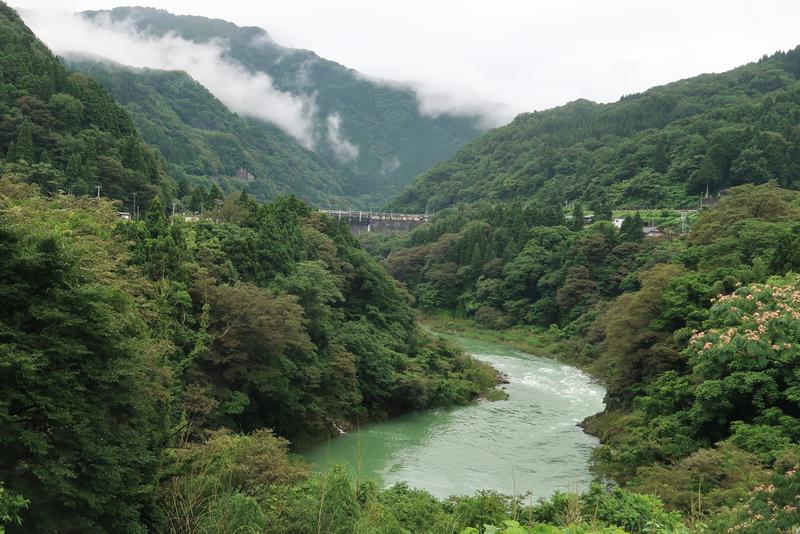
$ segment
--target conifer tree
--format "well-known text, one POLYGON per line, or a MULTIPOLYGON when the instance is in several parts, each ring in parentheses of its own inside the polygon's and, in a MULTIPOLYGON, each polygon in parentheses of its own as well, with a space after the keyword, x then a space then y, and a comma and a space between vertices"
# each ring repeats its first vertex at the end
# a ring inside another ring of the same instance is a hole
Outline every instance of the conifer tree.
POLYGON ((572 216, 573 218, 572 223, 572 227, 575 231, 579 231, 583 228, 584 224, 584 213, 583 208, 581 203, 575 203, 573 210, 572 216))
POLYGON ((626 217, 623 221, 620 228, 620 238, 624 241, 641 241, 644 237, 643 230, 643 222, 639 213, 637 213, 630 217, 626 217))
POLYGON ((10 161, 24 161, 31 163, 35 163, 31 123, 26 118, 20 125, 17 131, 16 139, 13 144, 9 149, 9 154, 7 158, 10 161))

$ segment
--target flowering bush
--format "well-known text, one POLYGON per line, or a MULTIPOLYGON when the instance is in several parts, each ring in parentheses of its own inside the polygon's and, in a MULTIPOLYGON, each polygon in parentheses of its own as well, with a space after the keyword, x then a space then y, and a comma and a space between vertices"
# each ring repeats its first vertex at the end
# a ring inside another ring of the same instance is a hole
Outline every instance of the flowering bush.
MULTIPOLYGON (((705 330, 693 332, 687 352, 696 386, 693 404, 689 414, 696 430, 713 437, 723 438, 732 433, 734 420, 779 428, 777 444, 800 439, 800 423, 797 418, 800 413, 800 311, 800 280, 794 276, 787 279, 737 288, 732 294, 717 296, 711 309, 705 330)), ((756 433, 740 424, 737 428, 748 436, 756 433)), ((770 451, 750 450, 755 454, 765 454, 770 451)))
POLYGON ((800 465, 776 466, 776 471, 770 484, 757 486, 750 492, 748 500, 734 509, 738 517, 736 522, 725 531, 729 534, 779 534, 796 532, 800 525, 800 465))

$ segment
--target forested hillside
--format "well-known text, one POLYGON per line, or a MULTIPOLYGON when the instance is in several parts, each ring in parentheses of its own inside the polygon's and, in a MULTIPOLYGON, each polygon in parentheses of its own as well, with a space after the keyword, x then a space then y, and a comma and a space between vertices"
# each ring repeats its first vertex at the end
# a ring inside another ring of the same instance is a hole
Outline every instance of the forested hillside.
POLYGON ((531 198, 551 203, 580 202, 591 209, 605 203, 614 207, 673 208, 696 206, 698 195, 707 191, 714 195, 725 188, 746 183, 763 183, 772 179, 784 187, 797 188, 800 171, 800 131, 797 124, 800 113, 800 48, 720 74, 706 74, 628 96, 610 105, 581 100, 554 109, 519 115, 511 124, 496 129, 471 142, 449 160, 433 167, 415 180, 392 204, 399 210, 441 209, 460 202, 521 200, 531 198))
POLYGON ((218 39, 226 48, 225 56, 254 72, 265 72, 271 77, 276 88, 293 94, 313 96, 316 111, 314 117, 317 140, 315 151, 345 178, 342 184, 344 194, 365 204, 377 205, 398 192, 415 177, 436 163, 450 157, 464 142, 481 133, 478 118, 446 115, 431 118, 420 113, 416 94, 410 89, 375 82, 346 67, 319 57, 311 51, 286 48, 274 43, 263 29, 251 27, 240 27, 224 21, 192 16, 176 16, 162 10, 125 7, 111 10, 85 13, 88 17, 110 16, 113 21, 129 21, 148 35, 159 36, 172 33, 199 44, 218 39), (339 116, 341 134, 358 148, 357 158, 345 162, 325 140, 329 118, 339 116))
POLYGON ((5 4, 0 4, 0 28, 4 153, 0 160, 0 336, 0 528, 15 532, 185 532, 186 521, 203 521, 205 532, 221 532, 214 521, 261 521, 261 511, 236 519, 225 516, 230 507, 259 507, 248 489, 284 491, 309 476, 306 467, 288 459, 286 442, 271 433, 299 440, 319 438, 356 424, 422 408, 466 403, 495 387, 495 371, 422 332, 414 322, 407 295, 340 225, 291 196, 260 205, 244 192, 228 196, 208 219, 189 225, 167 218, 160 183, 169 184, 157 157, 137 136, 129 117, 97 83, 81 74, 69 74, 5 4), (108 199, 144 191, 139 201, 150 204, 139 221, 122 221, 118 216, 119 202, 108 199), (221 487, 207 477, 226 460, 240 465, 241 485, 221 487), (103 187, 102 199, 91 194, 97 181, 103 187), (192 505, 191 492, 199 489, 204 495, 192 505), (207 465, 195 478, 187 469, 207 465))
POLYGON ((174 187, 154 153, 139 137, 129 116, 100 85, 86 75, 68 72, 22 22, 16 12, 0 3, 0 160, 4 172, 22 176, 40 186, 43 192, 68 191, 79 194, 95 193, 97 185, 101 186, 102 195, 128 199, 131 192, 138 191, 143 206, 157 195, 171 196, 174 187))
POLYGON ((9 491, 31 502, 21 514, 24 532, 58 532, 60 523, 70 525, 69 531, 136 531, 142 523, 163 520, 153 508, 159 478, 171 476, 158 467, 171 449, 206 440, 212 431, 227 428, 245 432, 270 430, 293 439, 322 437, 348 426, 428 406, 466 403, 495 386, 494 371, 419 331, 401 290, 352 239, 346 229, 289 197, 263 206, 241 197, 231 198, 225 213, 239 222, 187 226, 168 222, 157 197, 142 221, 120 223, 109 201, 60 195, 46 201, 31 187, 6 174, 0 186, 0 293, 9 305, 0 314, 0 378, 5 385, 0 411, 0 479, 9 491))
MULTIPOLYGON (((167 163, 139 137, 129 114, 92 78, 66 70, 10 8, 0 1, 0 408, 0 533, 112 533, 441 534, 789 534, 800 525, 800 204, 795 138, 799 125, 798 50, 728 73, 674 84, 606 106, 581 103, 525 117, 488 135, 498 143, 458 180, 475 180, 474 190, 453 190, 433 202, 465 201, 408 234, 357 241, 344 226, 290 195, 261 204, 246 192, 224 193, 218 185, 190 181, 241 156, 277 174, 324 164, 307 154, 290 150, 285 168, 259 153, 263 146, 230 133, 231 128, 263 128, 264 142, 281 142, 276 132, 231 115, 182 73, 116 71, 109 86, 122 92, 128 82, 138 95, 126 101, 142 130, 174 128, 177 155, 167 163), (496 371, 420 328, 411 304, 435 315, 471 319, 491 329, 524 337, 549 353, 585 368, 607 386, 606 411, 582 424, 603 440, 592 458, 597 479, 583 492, 559 492, 544 500, 487 491, 442 500, 403 484, 384 489, 339 465, 317 473, 291 453, 296 446, 368 422, 426 408, 462 405, 492 394, 499 378, 496 371), (687 234, 645 239, 638 212, 615 228, 611 210, 630 201, 687 202, 705 186, 731 187, 717 205, 698 214, 687 234), (523 175, 545 177, 524 199, 492 189, 523 175), (214 208, 200 218, 167 217, 175 197, 214 208), (553 157, 540 174, 492 175, 493 166, 534 170, 545 153, 553 157), (136 193, 143 216, 124 221, 118 214, 136 193), (219 150, 219 131, 231 145, 230 161, 219 150), (571 197, 555 189, 577 177, 571 197), (580 200, 569 219, 561 200, 580 200), (594 209, 594 223, 584 225, 583 206, 594 209), (636 193, 619 184, 648 186, 636 193), (564 113, 575 124, 564 130, 564 113)), ((157 33, 172 29, 200 39, 227 35, 234 51, 262 62, 267 51, 304 55, 273 46, 236 48, 262 31, 151 10, 122 11, 157 33)), ((347 72, 318 60, 333 73, 347 72)))
POLYGON ((779 533, 800 522, 797 505, 800 422, 797 371, 800 361, 800 282, 796 274, 800 268, 800 194, 773 183, 733 187, 716 207, 703 211, 686 238, 644 238, 640 217, 628 217, 619 230, 606 220, 583 227, 581 216, 567 222, 559 209, 536 203, 501 206, 481 203, 443 212, 404 238, 368 241, 369 249, 382 256, 389 272, 408 286, 421 310, 469 319, 586 368, 607 386, 606 412, 586 422, 587 429, 599 436, 604 444, 595 452, 594 471, 633 491, 656 494, 670 506, 710 526, 712 532, 779 533))
POLYGON ((158 150, 164 159, 168 173, 179 182, 208 187, 215 182, 226 192, 245 190, 260 199, 271 199, 281 195, 293 194, 317 205, 345 205, 343 187, 344 177, 321 157, 305 149, 291 137, 275 126, 265 122, 241 117, 231 112, 207 90, 185 73, 144 69, 136 70, 105 62, 82 60, 68 63, 71 67, 90 76, 101 84, 126 108, 143 139, 158 150))

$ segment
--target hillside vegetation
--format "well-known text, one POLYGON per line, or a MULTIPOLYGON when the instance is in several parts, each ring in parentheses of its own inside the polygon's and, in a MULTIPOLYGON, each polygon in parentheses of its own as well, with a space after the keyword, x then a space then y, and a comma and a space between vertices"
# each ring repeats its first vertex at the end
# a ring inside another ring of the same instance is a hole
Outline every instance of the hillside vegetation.
POLYGON ((2 170, 26 177, 40 186, 43 192, 68 191, 79 194, 90 194, 96 191, 95 186, 100 185, 104 195, 116 198, 129 198, 129 192, 138 191, 143 205, 157 195, 170 196, 175 185, 165 174, 161 163, 154 153, 139 137, 129 116, 97 82, 83 74, 68 72, 22 22, 16 12, 0 3, 0 158, 3 162, 2 170))
MULTIPOLYGON (((193 165, 189 159, 167 165, 137 134, 129 114, 93 79, 67 71, 4 3, 0 7, 0 298, 0 533, 211 533, 266 532, 281 534, 681 534, 702 533, 787 534, 800 526, 800 278, 800 193, 780 186, 795 184, 794 159, 785 159, 773 182, 734 186, 715 207, 700 214, 687 237, 645 240, 639 216, 629 216, 618 230, 610 221, 613 197, 605 197, 594 209, 595 222, 585 228, 580 204, 567 221, 559 203, 544 197, 504 203, 478 202, 445 211, 407 235, 358 243, 344 226, 290 195, 261 204, 245 191, 225 194, 218 185, 173 183, 163 169, 193 165), (554 353, 588 369, 607 385, 607 410, 583 424, 604 441, 592 458, 597 479, 584 493, 560 492, 544 500, 487 491, 442 500, 403 484, 384 489, 339 465, 317 474, 292 455, 293 447, 361 424, 416 410, 463 405, 491 392, 499 378, 494 370, 418 327, 411 302, 428 311, 473 319, 493 328, 514 327, 547 342, 554 353), (198 220, 166 216, 174 196, 215 207, 198 220), (137 192, 143 216, 123 221, 117 211, 137 192)), ((200 89, 180 73, 148 73, 154 113, 197 142, 236 119, 211 106, 207 125, 194 125, 160 97, 184 86, 191 95, 200 89)), ((762 61, 761 68, 785 82, 793 54, 762 61)), ((753 137, 732 137, 729 155, 769 133, 753 128, 753 137)), ((143 10, 157 21, 181 21, 196 29, 197 20, 143 10)), ((204 38, 233 25, 201 19, 204 38)), ((775 112, 785 131, 797 130, 798 116, 775 112)), ((702 156, 700 164, 722 172, 716 151, 702 156)), ((250 151, 242 139, 233 148, 250 151)))
POLYGON ((166 164, 167 173, 179 182, 186 182, 186 189, 200 185, 208 188, 213 182, 227 192, 245 190, 260 199, 272 199, 284 194, 293 194, 317 205, 342 205, 346 203, 343 186, 345 178, 321 157, 306 149, 277 127, 265 122, 241 117, 233 113, 202 86, 185 73, 144 69, 136 70, 106 62, 70 61, 71 67, 90 76, 101 84, 126 108, 143 139, 158 150, 166 164))
POLYGON ((537 205, 474 205, 441 213, 432 223, 420 227, 406 237, 366 242, 375 255, 385 255, 385 268, 409 288, 419 308, 431 313, 471 319, 488 328, 512 330, 517 337, 525 335, 548 352, 588 369, 607 386, 606 411, 584 424, 604 442, 594 455, 594 473, 612 479, 629 490, 658 495, 671 507, 713 526, 711 532, 721 532, 735 523, 741 533, 779 533, 800 522, 796 506, 800 406, 795 375, 800 363, 800 283, 796 274, 800 269, 800 196, 770 183, 735 187, 715 207, 703 212, 687 237, 646 239, 635 216, 617 230, 608 220, 582 228, 580 222, 566 226, 562 212, 537 205))
POLYGON ((366 207, 377 207, 432 165, 449 157, 466 141, 473 138, 483 130, 477 117, 442 115, 431 117, 420 113, 417 94, 409 88, 370 80, 353 70, 318 56, 311 51, 287 48, 276 44, 262 28, 240 27, 225 21, 193 16, 177 16, 162 10, 133 7, 124 7, 106 11, 86 12, 87 17, 109 16, 112 21, 128 21, 147 35, 160 36, 171 33, 196 43, 221 42, 225 48, 224 57, 242 65, 253 73, 263 72, 269 75, 277 89, 296 95, 313 96, 316 137, 315 150, 327 164, 336 169, 343 178, 341 184, 344 195, 366 207), (358 157, 351 161, 344 161, 326 141, 329 117, 339 116, 341 134, 358 148, 358 157))
POLYGON ((722 74, 706 74, 627 96, 612 104, 599 104, 582 99, 551 110, 521 114, 510 124, 491 131, 464 146, 454 157, 437 165, 417 178, 392 204, 397 210, 441 209, 460 202, 525 200, 532 198, 552 204, 576 201, 593 210, 605 203, 617 208, 696 207, 699 195, 708 191, 713 195, 732 186, 776 180, 782 187, 797 188, 800 171, 800 132, 797 121, 800 116, 800 49, 777 54, 722 74))
POLYGON ((702 524, 712 532, 786 533, 798 528, 800 400, 796 375, 800 359, 800 257, 799 137, 800 129, 800 48, 720 75, 707 75, 667 85, 604 106, 583 101, 540 113, 527 114, 467 145, 457 156, 422 175, 395 203, 408 209, 456 204, 407 236, 382 239, 371 237, 364 243, 413 294, 418 307, 431 313, 473 320, 486 327, 510 331, 549 353, 582 366, 607 385, 606 410, 582 424, 603 441, 592 457, 594 473, 631 491, 659 496, 670 509, 682 511, 696 529, 702 524), (688 234, 645 239, 642 229, 645 220, 631 211, 618 229, 611 222, 613 209, 636 207, 695 207, 704 191, 724 192, 717 205, 699 213, 688 234), (594 213, 594 224, 585 225, 584 208, 594 213), (573 202, 566 216, 564 201, 573 202))

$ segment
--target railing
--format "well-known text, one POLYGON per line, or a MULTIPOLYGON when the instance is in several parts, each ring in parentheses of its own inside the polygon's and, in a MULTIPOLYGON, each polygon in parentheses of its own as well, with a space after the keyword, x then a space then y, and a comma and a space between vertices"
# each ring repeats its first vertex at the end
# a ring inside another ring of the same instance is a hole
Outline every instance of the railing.
POLYGON ((340 220, 344 220, 352 224, 363 224, 367 225, 373 222, 381 221, 382 222, 427 222, 431 216, 427 214, 411 214, 405 213, 383 212, 340 210, 332 210, 320 209, 319 211, 340 220))

